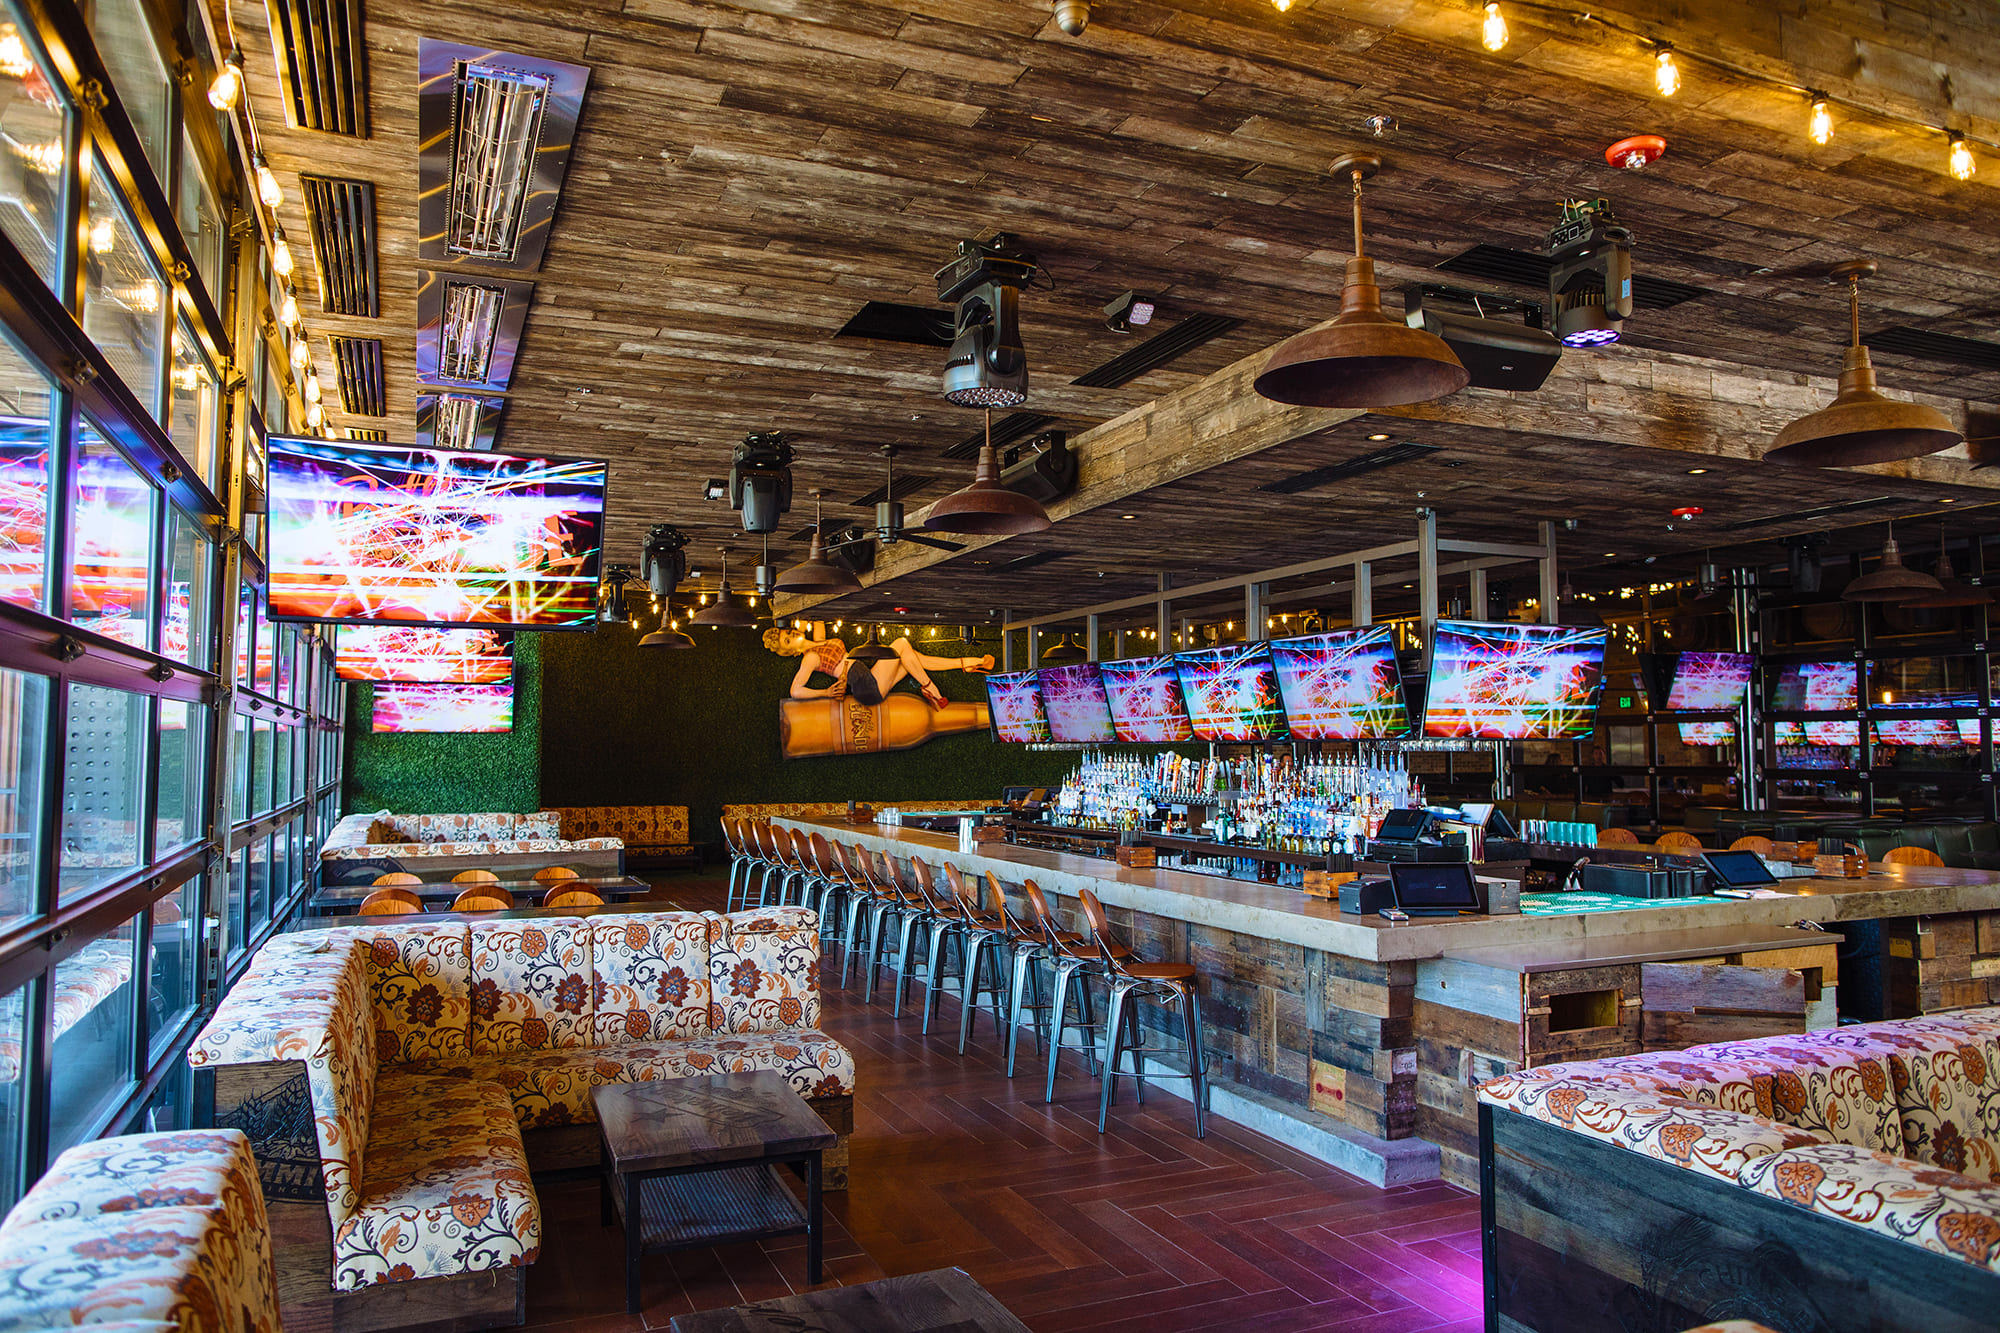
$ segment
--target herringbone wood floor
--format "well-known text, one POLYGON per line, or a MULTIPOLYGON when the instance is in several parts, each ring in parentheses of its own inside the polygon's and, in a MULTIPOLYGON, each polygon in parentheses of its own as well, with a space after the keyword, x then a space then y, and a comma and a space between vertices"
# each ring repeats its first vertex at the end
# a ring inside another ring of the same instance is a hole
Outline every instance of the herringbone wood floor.
MULTIPOLYGON (((1162 1094, 1135 1108, 1127 1091, 1105 1137, 1095 1132, 1096 1090, 1080 1066, 1065 1065, 1055 1104, 1042 1103, 1038 1076, 1003 1077, 991 1028, 982 1022, 966 1057, 955 1054, 957 1005, 943 1005, 950 1035, 921 1036, 914 1016, 892 1021, 882 998, 872 1007, 828 984, 823 1025, 854 1049, 860 1072, 850 1191, 828 1196, 827 1280, 842 1284, 954 1264, 965 1269, 1038 1333, 1076 1330, 1399 1333, 1479 1327, 1477 1198, 1440 1182, 1382 1191, 1261 1136, 1212 1118, 1207 1140, 1194 1140, 1188 1103, 1162 1094)), ((579 1181, 544 1186, 545 1251, 529 1274, 528 1322, 539 1328, 576 1333, 663 1327, 677 1314, 784 1295, 804 1287, 803 1237, 647 1258, 642 1315, 624 1316, 621 1233, 600 1227, 595 1183, 579 1181)), ((686 907, 720 906, 715 885, 691 878, 665 881, 662 896, 686 907)))

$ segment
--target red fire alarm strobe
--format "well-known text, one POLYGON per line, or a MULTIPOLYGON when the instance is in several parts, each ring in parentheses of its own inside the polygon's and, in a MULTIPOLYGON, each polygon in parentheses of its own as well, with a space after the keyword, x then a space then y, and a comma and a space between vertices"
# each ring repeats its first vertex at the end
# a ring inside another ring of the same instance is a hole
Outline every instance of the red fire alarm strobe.
POLYGON ((1685 506, 1675 509, 1672 513, 1673 518, 1679 522, 1688 522, 1698 517, 1704 512, 1702 508, 1697 506, 1685 506))
POLYGON ((1606 161, 1611 166, 1629 170, 1641 170, 1664 156, 1667 150, 1667 142, 1663 137, 1655 135, 1639 135, 1622 139, 1605 150, 1606 161))

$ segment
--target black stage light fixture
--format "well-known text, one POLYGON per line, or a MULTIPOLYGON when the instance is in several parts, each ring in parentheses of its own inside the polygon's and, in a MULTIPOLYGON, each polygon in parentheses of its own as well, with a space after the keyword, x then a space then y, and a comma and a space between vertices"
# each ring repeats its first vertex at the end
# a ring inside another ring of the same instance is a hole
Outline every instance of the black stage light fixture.
POLYGON ((1067 432, 1050 430, 1000 452, 1001 484, 1007 489, 1026 496, 1045 506, 1075 493, 1079 475, 1077 455, 1067 446, 1067 432))
POLYGON ((793 499, 790 468, 794 453, 783 431, 749 435, 734 449, 727 493, 732 508, 740 511, 743 530, 750 533, 776 532, 793 499))
POLYGON ((956 304, 953 341, 943 378, 943 394, 947 400, 964 407, 1016 407, 1027 400, 1028 376, 1026 356, 1019 325, 1019 293, 1039 272, 1035 259, 1021 249, 1016 237, 1001 231, 985 242, 961 240, 956 258, 935 273, 939 301, 956 304))
POLYGON ((1822 534, 1798 538, 1788 543, 1788 571, 1793 591, 1801 593, 1816 593, 1821 590, 1823 574, 1823 561, 1819 550, 1827 540, 1822 534))
POLYGON ((622 565, 614 565, 607 568, 604 577, 607 592, 604 606, 599 615, 600 622, 614 624, 626 624, 630 622, 630 615, 624 586, 633 579, 629 567, 622 565))
POLYGON ((705 499, 711 501, 721 501, 729 496, 729 485, 726 479, 718 478, 710 478, 705 481, 703 494, 705 499))
POLYGON ((1135 291, 1126 291, 1103 308, 1108 328, 1119 332, 1128 332, 1151 324, 1159 303, 1156 297, 1135 291))
POLYGON ((1595 347, 1619 341, 1623 322, 1633 311, 1631 250, 1633 233, 1615 220, 1607 198, 1586 201, 1565 201, 1558 219, 1547 237, 1550 260, 1549 289, 1556 336, 1565 347, 1595 347))
POLYGON ((1543 310, 1539 303, 1519 301, 1429 284, 1408 284, 1404 289, 1405 323, 1440 337, 1457 355, 1469 373, 1471 386, 1531 393, 1541 387, 1559 361, 1562 348, 1553 334, 1542 327, 1543 310), (1444 304, 1470 304, 1473 314, 1439 308, 1444 304), (1493 316, 1517 311, 1523 318, 1518 323, 1493 316))
POLYGON ((687 576, 687 557, 684 549, 688 543, 688 537, 671 524, 656 524, 649 530, 642 553, 641 574, 655 598, 670 595, 687 576))

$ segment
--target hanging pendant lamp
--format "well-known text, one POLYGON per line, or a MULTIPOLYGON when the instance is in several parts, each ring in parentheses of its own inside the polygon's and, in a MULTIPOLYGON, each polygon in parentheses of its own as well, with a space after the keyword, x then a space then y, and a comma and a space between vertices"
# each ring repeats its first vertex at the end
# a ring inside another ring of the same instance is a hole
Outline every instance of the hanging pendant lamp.
POLYGON ((1883 547, 1880 566, 1873 572, 1850 581, 1841 594, 1844 600, 1866 602, 1909 603, 1918 599, 1939 594, 1944 589, 1938 580, 1904 566, 1891 522, 1888 536, 1883 547))
POLYGON ((892 659, 896 656, 895 652, 882 644, 879 639, 879 626, 871 625, 865 642, 847 655, 849 660, 870 663, 892 659))
POLYGON ((1088 651, 1081 645, 1071 643, 1069 634, 1065 631, 1058 643, 1045 650, 1041 655, 1042 662, 1061 663, 1081 661, 1088 659, 1088 651))
POLYGON ((678 649, 691 649, 697 646, 691 636, 674 626, 674 613, 670 594, 662 614, 659 629, 643 637, 638 645, 644 647, 678 649))
POLYGON ((1780 431, 1764 460, 1813 467, 1844 467, 1904 460, 1935 453, 1959 443, 1962 435, 1943 414, 1920 404, 1896 401, 1879 393, 1868 349, 1861 342, 1858 292, 1860 279, 1877 271, 1874 261, 1856 260, 1838 265, 1831 274, 1849 284, 1851 342, 1839 376, 1837 397, 1830 406, 1793 421, 1780 431))
POLYGON ((1923 608, 1944 608, 1986 605, 1993 603, 1992 594, 1984 588, 1963 583, 1956 578, 1954 567, 1944 546, 1944 533, 1940 533, 1940 554, 1934 575, 1942 590, 1938 593, 1907 604, 1923 608))
POLYGON ((1001 484, 997 454, 992 442, 992 414, 989 408, 986 414, 986 442, 980 449, 973 483, 934 502, 918 526, 924 531, 987 535, 1018 535, 1047 530, 1053 523, 1042 506, 1030 497, 1008 489, 1001 484))
POLYGON ((1429 401, 1466 387, 1471 377, 1459 358, 1439 336, 1385 316, 1372 260, 1363 253, 1361 182, 1381 169, 1381 158, 1365 154, 1349 154, 1332 163, 1332 175, 1352 178, 1354 256, 1347 261, 1341 311, 1332 324, 1296 335, 1279 346, 1253 385, 1264 398, 1291 405, 1334 408, 1386 407, 1429 401))
POLYGON ((825 554, 819 489, 811 492, 815 500, 815 523, 806 560, 778 575, 774 585, 777 591, 801 594, 835 594, 859 590, 862 586, 859 579, 850 571, 828 561, 825 554))
POLYGON ((757 617, 748 608, 734 601, 727 570, 728 548, 722 548, 722 574, 717 600, 694 615, 692 623, 709 626, 741 628, 755 625, 757 617))

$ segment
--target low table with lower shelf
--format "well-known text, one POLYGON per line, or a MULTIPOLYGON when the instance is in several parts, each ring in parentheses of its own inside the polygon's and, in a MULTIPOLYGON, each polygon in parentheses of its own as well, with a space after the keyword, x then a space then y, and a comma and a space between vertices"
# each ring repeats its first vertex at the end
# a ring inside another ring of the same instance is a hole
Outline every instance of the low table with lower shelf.
POLYGON ((674 1317, 669 1326, 670 1333, 792 1333, 807 1329, 816 1333, 1028 1333, 1027 1327, 963 1270, 953 1268, 888 1278, 853 1286, 836 1287, 737 1307, 674 1317))

